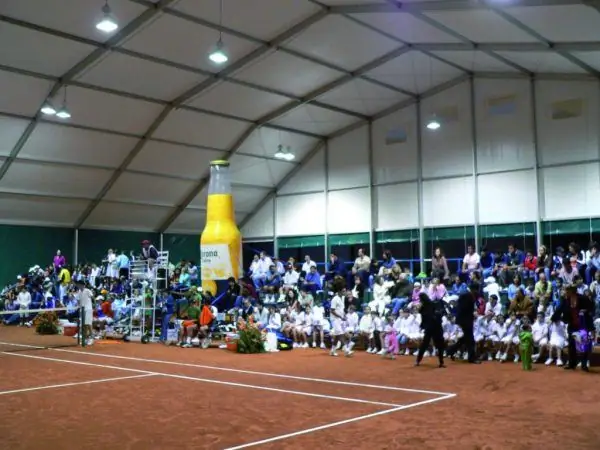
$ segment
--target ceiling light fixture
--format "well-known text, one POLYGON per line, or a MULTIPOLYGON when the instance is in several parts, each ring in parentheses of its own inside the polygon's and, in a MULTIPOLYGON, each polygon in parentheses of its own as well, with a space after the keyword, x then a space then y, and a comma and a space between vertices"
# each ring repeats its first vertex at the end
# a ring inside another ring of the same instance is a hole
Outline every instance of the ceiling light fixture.
POLYGON ((96 28, 101 31, 107 33, 111 33, 118 29, 119 26, 114 15, 113 16, 112 11, 108 3, 108 0, 106 0, 105 4, 102 9, 103 16, 101 20, 96 24, 96 28))
POLYGON ((63 103, 60 109, 56 112, 56 116, 62 119, 67 119, 71 118, 71 115, 67 107, 67 90, 66 85, 64 89, 64 94, 63 103))
POLYGON ((57 112, 49 100, 46 100, 42 106, 40 111, 45 115, 52 116, 56 114, 57 112))
POLYGON ((226 63, 229 59, 227 54, 225 50, 222 38, 222 32, 223 6, 223 0, 220 0, 219 28, 219 37, 217 42, 214 48, 209 55, 209 59, 215 64, 220 65, 226 63))
POLYGON ((289 146, 285 148, 281 145, 278 145, 278 151, 274 154, 275 158, 287 161, 291 161, 295 159, 295 155, 291 152, 291 150, 289 146))
POLYGON ((426 126, 428 129, 433 131, 437 130, 441 127, 441 123, 434 117, 435 118, 430 119, 426 126))

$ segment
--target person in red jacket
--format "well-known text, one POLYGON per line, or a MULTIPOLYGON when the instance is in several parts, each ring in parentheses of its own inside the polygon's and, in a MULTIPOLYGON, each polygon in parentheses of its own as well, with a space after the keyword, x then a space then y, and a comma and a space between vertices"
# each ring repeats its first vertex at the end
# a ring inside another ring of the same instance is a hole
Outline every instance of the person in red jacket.
POLYGON ((522 279, 534 278, 537 266, 537 258, 532 251, 528 250, 525 257, 523 265, 522 274, 522 279))

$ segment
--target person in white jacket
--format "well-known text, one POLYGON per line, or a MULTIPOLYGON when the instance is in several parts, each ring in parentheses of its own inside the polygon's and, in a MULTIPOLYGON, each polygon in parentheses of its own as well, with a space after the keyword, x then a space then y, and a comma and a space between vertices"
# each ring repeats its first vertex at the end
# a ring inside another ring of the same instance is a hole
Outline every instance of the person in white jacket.
POLYGON ((368 305, 364 311, 363 315, 360 320, 358 328, 359 328, 359 334, 362 338, 366 340, 368 344, 367 353, 372 353, 377 351, 374 340, 374 327, 373 318, 371 313, 371 309, 368 305))
POLYGON ((548 325, 545 321, 545 316, 543 312, 539 312, 537 315, 537 319, 532 326, 533 347, 538 349, 538 352, 531 356, 534 363, 538 361, 540 357, 547 348, 548 344, 549 329, 548 325))
MULTIPOLYGON (((20 311, 28 310, 31 303, 31 294, 26 290, 25 286, 21 286, 17 298, 17 303, 19 306, 20 311)), ((27 322, 28 314, 21 312, 20 315, 20 326, 24 326, 27 322)))
POLYGON ((383 315, 387 306, 391 303, 391 298, 388 293, 388 288, 385 286, 383 277, 377 276, 375 280, 373 287, 373 300, 369 304, 369 309, 377 311, 381 315, 383 315))

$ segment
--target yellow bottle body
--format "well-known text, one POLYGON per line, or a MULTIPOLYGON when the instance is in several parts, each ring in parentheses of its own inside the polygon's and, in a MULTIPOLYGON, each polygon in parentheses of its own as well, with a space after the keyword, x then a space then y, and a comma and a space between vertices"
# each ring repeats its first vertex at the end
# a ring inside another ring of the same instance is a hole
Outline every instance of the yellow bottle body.
POLYGON ((235 221, 234 202, 232 194, 224 193, 208 194, 207 205, 207 217, 206 224, 200 239, 201 261, 201 273, 202 287, 205 292, 210 291, 213 295, 217 295, 217 281, 226 280, 231 276, 238 280, 242 274, 242 237, 235 221))

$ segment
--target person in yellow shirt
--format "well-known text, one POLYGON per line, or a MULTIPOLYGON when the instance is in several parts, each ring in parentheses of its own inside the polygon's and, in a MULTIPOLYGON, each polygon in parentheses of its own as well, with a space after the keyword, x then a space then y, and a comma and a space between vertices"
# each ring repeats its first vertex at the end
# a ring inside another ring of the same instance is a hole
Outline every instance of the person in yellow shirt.
POLYGON ((71 273, 67 267, 63 267, 60 271, 58 277, 59 283, 59 299, 62 301, 67 294, 68 287, 71 282, 71 273))

